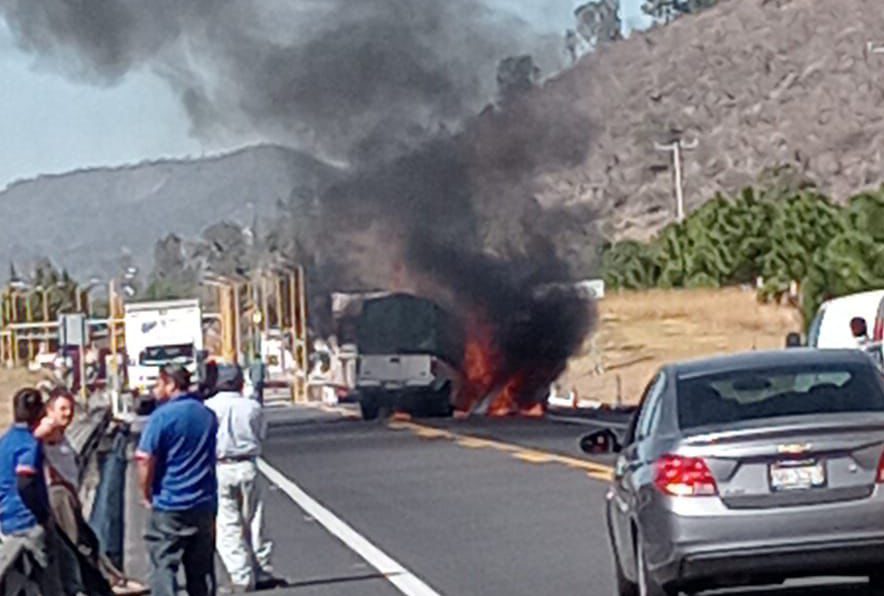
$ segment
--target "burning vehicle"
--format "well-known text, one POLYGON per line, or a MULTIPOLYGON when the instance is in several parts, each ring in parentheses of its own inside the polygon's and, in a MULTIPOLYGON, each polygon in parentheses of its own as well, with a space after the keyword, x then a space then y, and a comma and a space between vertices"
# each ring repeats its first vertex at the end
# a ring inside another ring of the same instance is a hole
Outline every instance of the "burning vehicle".
POLYGON ((381 410, 401 411, 419 415, 449 416, 453 410, 455 397, 462 386, 460 369, 464 350, 464 342, 460 324, 452 315, 431 300, 403 293, 395 293, 365 301, 356 328, 358 356, 356 378, 356 390, 363 418, 369 420, 377 418, 381 410))
POLYGON ((365 300, 356 319, 357 368, 355 378, 355 391, 364 420, 376 419, 383 409, 417 415, 436 415, 541 416, 545 414, 549 384, 561 374, 574 343, 584 336, 592 314, 591 305, 570 288, 552 286, 529 292, 514 292, 509 307, 481 308, 475 303, 460 303, 461 308, 446 308, 429 299, 402 292, 379 295, 365 300))

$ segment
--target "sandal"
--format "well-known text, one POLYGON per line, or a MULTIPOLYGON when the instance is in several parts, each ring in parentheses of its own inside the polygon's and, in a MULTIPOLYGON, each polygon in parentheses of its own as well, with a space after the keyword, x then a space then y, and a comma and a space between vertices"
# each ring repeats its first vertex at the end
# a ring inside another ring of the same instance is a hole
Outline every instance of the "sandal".
POLYGON ((115 595, 126 596, 140 596, 149 594, 149 589, 145 586, 136 581, 124 578, 122 578, 113 583, 112 590, 115 595))

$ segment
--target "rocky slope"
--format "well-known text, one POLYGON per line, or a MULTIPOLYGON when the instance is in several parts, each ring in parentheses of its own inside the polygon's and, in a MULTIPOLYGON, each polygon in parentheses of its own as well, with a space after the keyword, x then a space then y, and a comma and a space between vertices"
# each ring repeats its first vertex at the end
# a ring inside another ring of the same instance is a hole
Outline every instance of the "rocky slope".
POLYGON ((764 168, 790 164, 840 201, 859 190, 884 182, 884 53, 868 52, 867 42, 884 46, 884 14, 879 0, 723 0, 716 7, 601 48, 558 77, 582 88, 581 100, 597 127, 587 131, 593 145, 588 157, 579 168, 546 174, 542 199, 547 204, 586 202, 594 204, 618 236, 644 238, 674 217, 670 153, 655 150, 655 142, 668 142, 679 136, 698 143, 696 149, 685 153, 685 198, 689 210, 720 191, 733 192, 754 181, 764 168))

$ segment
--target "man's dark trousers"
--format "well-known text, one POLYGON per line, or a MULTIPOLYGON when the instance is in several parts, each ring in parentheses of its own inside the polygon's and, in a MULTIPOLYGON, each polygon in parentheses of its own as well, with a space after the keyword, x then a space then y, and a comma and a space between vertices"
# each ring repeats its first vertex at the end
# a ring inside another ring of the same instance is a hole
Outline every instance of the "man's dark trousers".
POLYGON ((153 510, 151 514, 145 537, 153 569, 150 586, 152 596, 179 596, 177 576, 180 568, 184 567, 186 582, 186 593, 190 596, 215 596, 216 586, 214 567, 215 539, 215 511, 159 511, 153 510))

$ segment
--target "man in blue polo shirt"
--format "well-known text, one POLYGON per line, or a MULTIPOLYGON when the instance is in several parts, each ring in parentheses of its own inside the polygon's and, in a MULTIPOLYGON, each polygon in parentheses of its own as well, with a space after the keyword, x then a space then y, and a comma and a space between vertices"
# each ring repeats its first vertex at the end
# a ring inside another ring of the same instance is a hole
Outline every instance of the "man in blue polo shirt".
POLYGON ((48 595, 76 594, 75 590, 63 590, 58 559, 61 546, 53 523, 44 476, 42 447, 32 433, 41 419, 43 407, 42 396, 38 390, 27 388, 18 391, 13 397, 14 424, 0 439, 0 528, 5 543, 17 543, 32 555, 36 563, 33 573, 42 593, 48 595))
POLYGON ((215 536, 214 528, 217 507, 216 454, 217 421, 215 416, 190 389, 190 373, 179 365, 167 365, 161 370, 155 391, 159 405, 149 419, 136 451, 139 479, 144 504, 152 510, 145 537, 153 569, 150 584, 152 596, 177 596, 179 589, 177 578, 179 568, 184 567, 188 596, 213 596, 216 591, 214 568, 215 536))

